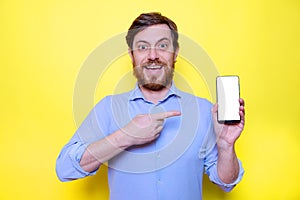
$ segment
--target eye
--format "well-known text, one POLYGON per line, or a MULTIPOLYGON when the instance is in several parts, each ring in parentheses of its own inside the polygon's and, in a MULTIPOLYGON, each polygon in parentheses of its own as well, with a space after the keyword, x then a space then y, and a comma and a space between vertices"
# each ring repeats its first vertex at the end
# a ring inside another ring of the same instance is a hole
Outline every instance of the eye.
POLYGON ((168 48, 168 44, 166 43, 160 43, 158 46, 159 49, 167 49, 168 48))
POLYGON ((138 50, 142 50, 143 51, 148 49, 149 47, 149 46, 145 44, 141 44, 139 45, 138 46, 138 50))

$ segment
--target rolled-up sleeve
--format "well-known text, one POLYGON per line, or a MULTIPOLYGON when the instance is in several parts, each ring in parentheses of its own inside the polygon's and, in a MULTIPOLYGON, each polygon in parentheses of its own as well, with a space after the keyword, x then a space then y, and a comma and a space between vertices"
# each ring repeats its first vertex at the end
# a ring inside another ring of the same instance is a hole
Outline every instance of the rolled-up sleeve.
POLYGON ((85 177, 90 175, 94 175, 97 170, 93 172, 86 172, 79 164, 82 156, 89 144, 105 137, 107 133, 109 132, 107 128, 109 124, 109 117, 107 112, 108 106, 109 101, 105 98, 95 106, 93 110, 91 111, 70 140, 62 149, 56 161, 56 173, 60 181, 69 181, 85 177))
POLYGON ((85 177, 91 175, 93 175, 97 172, 95 171, 91 173, 84 171, 79 164, 82 156, 87 146, 87 145, 81 143, 79 138, 77 134, 75 134, 68 144, 64 146, 57 159, 56 164, 56 173, 59 180, 64 182, 73 180, 85 177))

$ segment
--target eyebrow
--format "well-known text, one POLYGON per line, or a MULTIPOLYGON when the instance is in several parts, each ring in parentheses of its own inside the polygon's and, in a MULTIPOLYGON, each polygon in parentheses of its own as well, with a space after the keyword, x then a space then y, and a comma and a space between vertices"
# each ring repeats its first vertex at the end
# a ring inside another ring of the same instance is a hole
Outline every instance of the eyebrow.
MULTIPOLYGON (((166 40, 171 42, 169 38, 165 37, 164 37, 160 39, 156 42, 156 44, 162 41, 166 40)), ((136 44, 141 43, 145 43, 149 44, 149 42, 145 40, 140 40, 136 41, 136 44)))

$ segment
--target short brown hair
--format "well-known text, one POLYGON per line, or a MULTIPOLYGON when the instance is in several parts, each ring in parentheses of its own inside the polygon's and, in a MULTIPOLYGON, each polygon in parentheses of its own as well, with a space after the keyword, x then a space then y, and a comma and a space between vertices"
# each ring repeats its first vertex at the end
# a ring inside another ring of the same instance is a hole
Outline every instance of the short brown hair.
POLYGON ((174 52, 179 46, 178 39, 178 33, 176 24, 173 21, 157 12, 152 12, 150 13, 144 13, 138 16, 133 22, 128 30, 126 37, 126 40, 128 47, 132 49, 133 43, 134 38, 136 34, 148 27, 154 25, 161 24, 165 24, 170 28, 173 41, 174 52))

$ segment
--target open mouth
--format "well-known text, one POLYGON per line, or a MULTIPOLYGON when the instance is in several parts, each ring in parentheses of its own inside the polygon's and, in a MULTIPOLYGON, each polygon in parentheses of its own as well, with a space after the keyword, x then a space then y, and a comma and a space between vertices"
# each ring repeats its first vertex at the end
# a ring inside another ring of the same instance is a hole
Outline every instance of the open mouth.
POLYGON ((156 66, 145 66, 146 69, 151 70, 155 70, 162 69, 163 66, 158 66, 154 65, 156 66))

